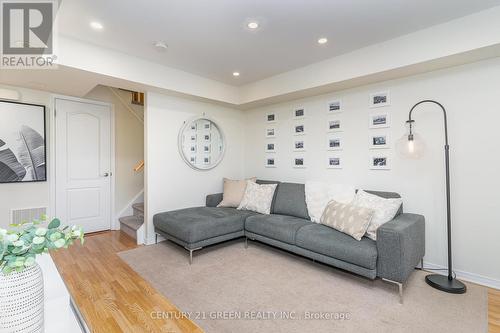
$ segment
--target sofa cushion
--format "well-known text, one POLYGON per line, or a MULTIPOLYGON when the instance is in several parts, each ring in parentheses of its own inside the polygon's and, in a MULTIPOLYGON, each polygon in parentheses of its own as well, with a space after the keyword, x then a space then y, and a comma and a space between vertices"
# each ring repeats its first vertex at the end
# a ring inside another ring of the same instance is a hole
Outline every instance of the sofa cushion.
POLYGON ((320 224, 312 223, 309 225, 304 226, 297 231, 296 240, 296 245, 302 248, 321 254, 354 264, 369 269, 376 269, 377 257, 377 253, 376 242, 368 238, 364 237, 358 241, 348 235, 326 226, 320 224))
POLYGON ((244 230, 244 224, 245 218, 257 213, 249 211, 239 211, 233 208, 199 207, 195 207, 156 214, 153 218, 153 223, 155 228, 187 243, 194 243, 211 238, 244 230))
MULTIPOLYGON (((256 182, 256 183, 261 185, 270 184, 275 184, 279 185, 276 187, 279 188, 280 183, 279 181, 263 180, 258 179, 256 182)), ((276 199, 277 192, 277 188, 274 193, 273 200, 271 206, 271 214, 275 213, 274 212, 274 207, 276 199)))
POLYGON ((305 196, 305 184, 285 183, 280 183, 277 190, 273 213, 276 214, 287 215, 301 218, 305 219, 309 219, 305 196))
POLYGON ((307 220, 289 216, 273 214, 274 215, 256 215, 248 217, 245 222, 245 230, 257 234, 294 245, 296 232, 302 227, 311 224, 311 222, 307 220))

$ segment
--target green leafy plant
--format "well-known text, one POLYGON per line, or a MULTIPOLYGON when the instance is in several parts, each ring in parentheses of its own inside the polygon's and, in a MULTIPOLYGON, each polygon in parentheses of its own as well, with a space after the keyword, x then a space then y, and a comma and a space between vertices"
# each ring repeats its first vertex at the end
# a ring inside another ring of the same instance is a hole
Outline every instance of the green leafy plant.
POLYGON ((0 228, 0 271, 5 274, 9 274, 13 271, 21 272, 22 270, 35 264, 35 257, 40 254, 47 253, 51 250, 66 248, 74 243, 74 241, 79 239, 82 245, 84 241, 84 235, 83 230, 80 226, 62 227, 60 220, 56 218, 50 221, 46 227, 43 226, 47 221, 46 215, 41 218, 30 222, 24 222, 20 224, 11 224, 12 229, 8 230, 0 228))

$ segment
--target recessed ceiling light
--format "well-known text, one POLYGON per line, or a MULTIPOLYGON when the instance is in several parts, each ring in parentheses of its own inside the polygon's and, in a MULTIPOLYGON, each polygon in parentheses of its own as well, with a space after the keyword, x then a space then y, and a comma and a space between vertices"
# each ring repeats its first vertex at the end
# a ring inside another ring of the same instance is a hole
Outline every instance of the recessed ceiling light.
POLYGON ((233 75, 235 77, 241 76, 240 75, 240 73, 238 72, 233 72, 232 76, 233 75))
POLYGON ((155 47, 157 51, 162 52, 166 51, 168 49, 168 45, 163 41, 156 41, 154 44, 155 47))
POLYGON ((320 38, 319 38, 317 42, 319 43, 317 44, 326 44, 328 41, 328 39, 324 37, 320 38))
POLYGON ((254 30, 258 28, 259 27, 259 23, 255 21, 252 21, 248 23, 247 26, 250 29, 254 30))
POLYGON ((102 24, 100 22, 94 21, 90 23, 91 28, 93 28, 95 30, 102 30, 104 28, 102 24))

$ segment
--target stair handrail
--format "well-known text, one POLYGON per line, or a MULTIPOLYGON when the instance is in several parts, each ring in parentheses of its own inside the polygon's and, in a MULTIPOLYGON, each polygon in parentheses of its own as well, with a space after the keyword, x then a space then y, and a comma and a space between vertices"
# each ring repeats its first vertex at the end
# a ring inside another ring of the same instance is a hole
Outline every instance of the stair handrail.
POLYGON ((141 160, 141 161, 137 163, 135 167, 132 169, 136 172, 139 172, 143 170, 145 165, 145 164, 144 160, 141 160))

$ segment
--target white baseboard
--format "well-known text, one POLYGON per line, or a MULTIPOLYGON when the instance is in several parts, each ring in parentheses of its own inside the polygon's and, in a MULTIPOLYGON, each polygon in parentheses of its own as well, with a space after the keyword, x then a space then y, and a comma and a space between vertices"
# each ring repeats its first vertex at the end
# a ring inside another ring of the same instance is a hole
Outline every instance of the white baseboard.
MULTIPOLYGON (((458 270, 454 270, 457 278, 466 281, 474 283, 491 288, 498 289, 500 290, 500 280, 487 277, 477 274, 458 270)), ((447 267, 440 265, 438 265, 424 261, 424 267, 432 269, 446 269, 447 267)), ((441 271, 432 271, 437 274, 446 275, 448 271, 445 270, 441 271)))

